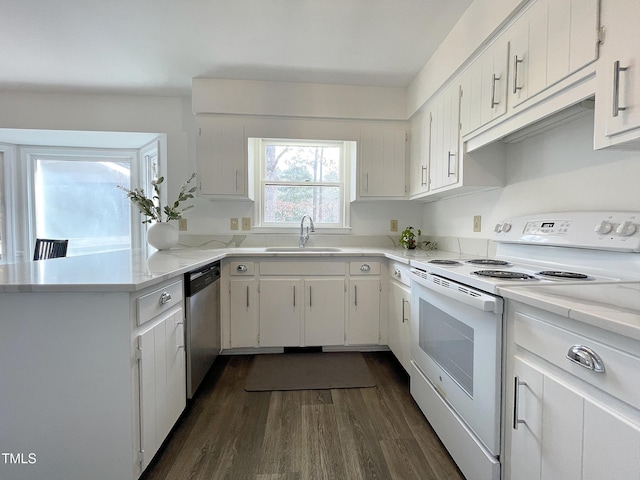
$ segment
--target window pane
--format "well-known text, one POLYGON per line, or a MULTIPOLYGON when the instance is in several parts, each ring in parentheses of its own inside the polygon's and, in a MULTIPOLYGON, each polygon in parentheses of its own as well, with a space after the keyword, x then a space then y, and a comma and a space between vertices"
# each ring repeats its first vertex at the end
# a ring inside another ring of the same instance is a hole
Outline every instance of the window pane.
POLYGON ((35 188, 36 236, 42 238, 69 239, 68 256, 130 248, 131 243, 130 220, 131 207, 128 198, 116 185, 122 185, 128 188, 130 184, 130 161, 97 161, 36 159, 35 188))
POLYGON ((270 181, 303 182, 338 182, 340 178, 340 164, 341 148, 337 146, 289 145, 266 145, 265 154, 265 180, 270 181))
POLYGON ((265 223, 299 222, 304 213, 312 216, 314 222, 319 223, 335 224, 340 222, 340 188, 335 186, 289 186, 265 185, 264 219, 265 223))

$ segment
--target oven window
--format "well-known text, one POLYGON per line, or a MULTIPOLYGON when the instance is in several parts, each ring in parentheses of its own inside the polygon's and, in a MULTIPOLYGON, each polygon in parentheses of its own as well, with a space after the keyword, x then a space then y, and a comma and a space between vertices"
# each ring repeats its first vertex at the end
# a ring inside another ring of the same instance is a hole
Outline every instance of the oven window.
POLYGON ((436 362, 469 396, 473 397, 474 329, 422 299, 420 299, 419 317, 420 321, 419 328, 419 347, 436 362))

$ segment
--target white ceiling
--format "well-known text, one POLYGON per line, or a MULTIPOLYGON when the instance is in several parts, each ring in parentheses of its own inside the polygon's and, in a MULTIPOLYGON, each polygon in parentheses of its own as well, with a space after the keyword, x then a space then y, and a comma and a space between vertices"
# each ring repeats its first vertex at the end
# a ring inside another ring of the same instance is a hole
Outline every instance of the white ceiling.
POLYGON ((410 84, 472 0, 2 0, 0 11, 0 88, 173 95, 190 94, 192 77, 200 77, 403 87, 410 84))

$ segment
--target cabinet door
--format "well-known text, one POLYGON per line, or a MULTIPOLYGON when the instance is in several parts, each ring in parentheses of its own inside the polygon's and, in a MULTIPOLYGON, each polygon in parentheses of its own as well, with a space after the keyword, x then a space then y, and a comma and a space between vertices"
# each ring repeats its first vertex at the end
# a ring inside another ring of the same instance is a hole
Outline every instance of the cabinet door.
POLYGON ((359 165, 358 172, 360 197, 394 197, 401 198, 405 197, 406 171, 406 130, 371 127, 363 130, 361 134, 361 141, 359 147, 359 165))
POLYGON ((636 479, 640 478, 640 425, 636 424, 605 408, 590 401, 585 401, 584 418, 584 460, 582 480, 599 480, 603 479, 616 480, 636 479))
POLYGON ((409 329, 410 321, 410 289, 391 283, 389 293, 389 346, 391 350, 408 373, 410 365, 410 333, 409 329))
POLYGON ((433 190, 457 183, 459 178, 459 167, 461 159, 459 154, 460 100, 460 88, 458 84, 452 84, 438 98, 432 109, 433 115, 431 153, 430 157, 431 163, 429 170, 430 180, 430 189, 433 190))
POLYGON ((379 278, 360 278, 350 280, 349 315, 347 325, 347 344, 351 345, 362 344, 378 344, 380 339, 380 292, 381 284, 379 278))
POLYGON ((640 17, 640 3, 635 0, 603 1, 602 8, 603 25, 606 33, 601 57, 598 63, 596 78, 596 136, 595 141, 597 149, 610 145, 621 144, 627 141, 637 141, 640 137, 640 48, 640 29, 637 24, 640 17))
POLYGON ((409 183, 409 196, 415 197, 427 192, 429 189, 429 174, 428 170, 429 166, 430 145, 431 135, 431 111, 424 114, 420 114, 413 120, 411 130, 411 145, 410 160, 409 183))
POLYGON ((164 428, 165 434, 160 441, 160 445, 186 407, 186 360, 185 343, 184 320, 184 313, 183 309, 178 309, 165 323, 166 342, 165 347, 166 371, 166 388, 164 397, 166 398, 166 410, 163 416, 165 424, 164 428))
POLYGON ((147 466, 186 406, 186 377, 183 321, 184 313, 181 308, 165 317, 150 329, 138 336, 137 347, 140 353, 139 366, 139 404, 141 449, 144 453, 143 462, 143 469, 147 466))
POLYGON ((247 197, 247 144, 244 134, 244 127, 240 120, 214 117, 199 117, 197 119, 198 128, 197 145, 197 168, 200 185, 200 195, 216 195, 238 197, 247 197))
POLYGON ((258 342, 259 330, 259 315, 258 304, 257 281, 253 279, 230 280, 230 348, 255 347, 259 346, 258 342))
POLYGON ((479 59, 482 65, 482 89, 481 124, 484 125, 506 113, 507 109, 508 59, 508 45, 507 41, 501 39, 494 43, 479 59))
POLYGON ((301 334, 302 306, 302 283, 300 279, 262 278, 260 282, 260 295, 259 316, 260 346, 300 346, 302 341, 301 334))
POLYGON ((345 333, 345 279, 323 279, 305 279, 304 284, 305 297, 304 322, 305 346, 343 345, 345 333))

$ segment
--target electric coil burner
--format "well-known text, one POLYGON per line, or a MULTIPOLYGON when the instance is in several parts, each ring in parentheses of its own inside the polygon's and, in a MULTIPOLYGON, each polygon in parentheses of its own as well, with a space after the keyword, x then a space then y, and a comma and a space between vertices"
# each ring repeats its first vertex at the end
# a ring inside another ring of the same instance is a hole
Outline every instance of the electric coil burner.
POLYGON ((471 264, 475 265, 498 266, 511 266, 511 263, 506 261, 494 259, 471 259, 473 260, 468 260, 465 262, 471 264))
POLYGON ((537 272, 537 275, 544 277, 551 278, 555 278, 577 280, 588 280, 592 278, 587 275, 582 273, 571 272, 565 271, 554 271, 548 270, 550 271, 543 271, 537 272))
POLYGON ((537 279, 533 276, 522 272, 507 271, 499 270, 481 270, 477 271, 471 272, 472 274, 484 277, 504 279, 521 280, 533 280, 537 279))
POLYGON ((452 265, 461 265, 461 262, 453 260, 439 259, 435 259, 427 262, 427 263, 432 264, 449 266, 452 265))

